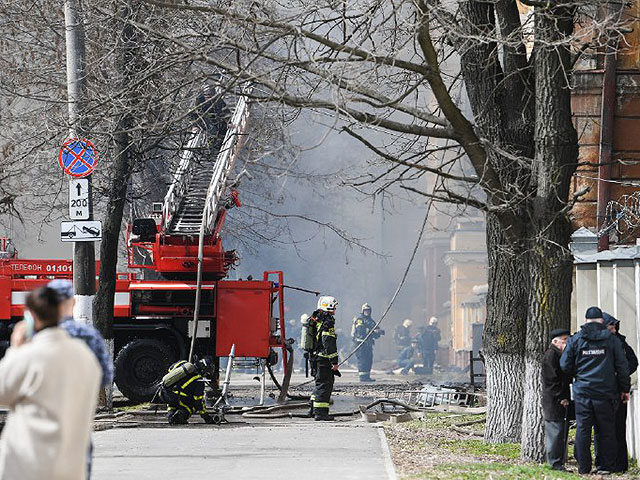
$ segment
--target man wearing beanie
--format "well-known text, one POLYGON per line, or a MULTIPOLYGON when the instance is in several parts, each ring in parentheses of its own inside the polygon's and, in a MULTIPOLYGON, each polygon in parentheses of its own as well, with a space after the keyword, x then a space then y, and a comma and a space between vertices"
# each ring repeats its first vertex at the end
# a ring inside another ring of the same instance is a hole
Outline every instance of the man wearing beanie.
POLYGON ((569 337, 569 330, 563 329, 556 329, 551 332, 551 344, 543 356, 542 369, 543 391, 542 402, 545 425, 545 441, 547 460, 553 470, 564 470, 565 454, 568 414, 568 409, 570 401, 570 392, 569 388, 570 378, 560 369, 560 359, 569 337))
POLYGON ((616 470, 616 460, 615 410, 620 401, 628 402, 630 387, 629 366, 621 343, 603 324, 602 311, 597 307, 589 307, 585 315, 585 322, 578 333, 569 339, 559 362, 563 371, 573 378, 573 390, 577 427, 575 440, 574 455, 578 463, 578 471, 581 475, 590 473, 592 468, 591 443, 591 432, 594 426, 599 450, 600 463, 598 473, 606 474, 616 470))

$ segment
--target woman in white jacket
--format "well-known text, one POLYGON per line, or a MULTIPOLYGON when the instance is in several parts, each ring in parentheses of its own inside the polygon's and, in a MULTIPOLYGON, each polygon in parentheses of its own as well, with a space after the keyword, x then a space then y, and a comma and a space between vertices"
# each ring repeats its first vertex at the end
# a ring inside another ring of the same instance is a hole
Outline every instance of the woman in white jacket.
POLYGON ((72 338, 58 326, 58 296, 54 290, 44 287, 31 293, 27 298, 25 320, 16 326, 11 338, 11 346, 0 363, 0 404, 10 408, 0 441, 0 480, 85 480, 87 451, 98 395, 101 371, 95 356, 83 342, 72 338), (29 322, 29 314, 33 317, 33 324, 29 322))

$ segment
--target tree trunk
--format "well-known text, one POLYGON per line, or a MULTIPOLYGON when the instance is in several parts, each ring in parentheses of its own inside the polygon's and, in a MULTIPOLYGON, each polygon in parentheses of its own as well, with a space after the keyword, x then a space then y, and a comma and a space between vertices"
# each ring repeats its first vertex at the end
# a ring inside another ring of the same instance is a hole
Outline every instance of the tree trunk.
POLYGON ((523 460, 543 462, 545 454, 542 403, 541 362, 544 351, 549 345, 551 330, 558 327, 568 328, 570 324, 570 301, 572 286, 572 258, 568 249, 570 225, 565 212, 568 200, 570 181, 578 158, 577 135, 572 123, 569 81, 566 74, 571 68, 571 58, 569 50, 559 42, 571 35, 573 28, 573 11, 563 8, 536 9, 536 44, 534 48, 536 75, 536 113, 534 177, 537 183, 537 191, 530 208, 530 217, 533 228, 528 255, 531 268, 531 284, 527 322, 525 365, 525 391, 523 416, 522 455, 523 460))
MULTIPOLYGON (((569 224, 565 219, 561 218, 552 224, 533 246, 529 254, 532 280, 529 297, 529 313, 527 323, 525 363, 525 390, 522 423, 522 456, 524 460, 543 462, 545 454, 544 435, 544 425, 542 407, 542 356, 550 341, 550 331, 556 328, 569 328, 570 320, 570 301, 572 286, 572 267, 571 256, 566 248, 569 240, 569 224)), ((547 217, 550 223, 552 217, 547 217)))
POLYGON ((492 443, 520 442, 521 432, 524 365, 523 358, 525 339, 525 323, 527 311, 527 295, 528 275, 526 261, 509 245, 504 236, 502 227, 494 215, 487 216, 487 241, 489 264, 489 293, 487 303, 487 317, 484 329, 483 350, 487 375, 487 391, 488 407, 485 434, 485 441, 492 443))
POLYGON ((113 339, 113 320, 114 298, 116 283, 119 239, 128 185, 131 173, 130 151, 131 147, 125 125, 131 122, 126 118, 117 124, 120 131, 114 137, 114 162, 110 172, 112 178, 103 228, 103 238, 100 251, 100 266, 98 290, 94 302, 94 312, 95 324, 106 339, 113 339))
MULTIPOLYGON (((119 239, 128 186, 132 171, 132 146, 129 133, 132 127, 132 113, 127 107, 130 103, 126 98, 122 102, 124 110, 116 123, 113 138, 113 163, 109 171, 111 182, 108 193, 108 199, 103 228, 103 237, 100 250, 100 267, 97 292, 93 304, 95 324, 104 337, 112 355, 114 354, 113 318, 117 271, 119 239)), ((124 95, 134 95, 126 88, 132 82, 134 63, 134 29, 130 24, 124 22, 120 35, 121 40, 116 64, 120 77, 119 86, 124 95)), ((120 16, 126 21, 131 16, 131 10, 127 4, 120 16)), ((112 400, 111 389, 107 389, 106 407, 110 408, 112 400)))

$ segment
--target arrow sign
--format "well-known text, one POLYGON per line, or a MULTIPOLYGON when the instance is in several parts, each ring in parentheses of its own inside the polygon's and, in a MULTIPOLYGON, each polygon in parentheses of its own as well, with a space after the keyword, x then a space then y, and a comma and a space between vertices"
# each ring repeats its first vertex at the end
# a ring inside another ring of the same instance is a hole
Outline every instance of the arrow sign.
POLYGON ((85 220, 89 219, 90 215, 89 188, 89 181, 85 177, 80 179, 71 179, 69 185, 69 215, 72 220, 85 220))

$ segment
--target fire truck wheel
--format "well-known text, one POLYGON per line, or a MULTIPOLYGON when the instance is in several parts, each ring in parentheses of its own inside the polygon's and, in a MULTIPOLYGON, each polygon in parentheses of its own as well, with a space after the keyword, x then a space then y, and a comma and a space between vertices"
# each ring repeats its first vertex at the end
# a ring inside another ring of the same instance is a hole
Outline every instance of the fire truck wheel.
POLYGON ((166 373, 170 365, 177 361, 169 346, 160 341, 152 339, 135 339, 126 344, 119 352, 114 362, 115 370, 115 383, 122 394, 132 401, 143 402, 151 401, 156 391, 159 382, 166 373))

